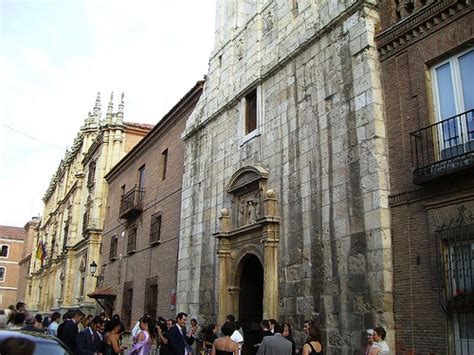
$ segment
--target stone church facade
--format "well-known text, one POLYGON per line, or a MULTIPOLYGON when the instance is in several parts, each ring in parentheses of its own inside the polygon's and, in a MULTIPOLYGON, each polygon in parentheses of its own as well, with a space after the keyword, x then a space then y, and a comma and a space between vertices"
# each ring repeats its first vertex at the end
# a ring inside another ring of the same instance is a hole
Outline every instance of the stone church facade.
POLYGON ((351 0, 346 1, 272 0, 230 2, 219 0, 217 6, 215 45, 203 93, 184 131, 185 151, 177 283, 177 311, 185 311, 207 323, 214 321, 222 323, 226 314, 234 313, 244 328, 247 346, 251 344, 261 318, 276 318, 291 322, 296 329, 302 329, 303 319, 313 319, 322 327, 327 353, 351 353, 363 346, 362 330, 382 324, 387 330, 389 343, 394 344, 391 231, 388 199, 389 191, 386 128, 379 71, 379 60, 373 35, 380 20, 373 1, 351 0))

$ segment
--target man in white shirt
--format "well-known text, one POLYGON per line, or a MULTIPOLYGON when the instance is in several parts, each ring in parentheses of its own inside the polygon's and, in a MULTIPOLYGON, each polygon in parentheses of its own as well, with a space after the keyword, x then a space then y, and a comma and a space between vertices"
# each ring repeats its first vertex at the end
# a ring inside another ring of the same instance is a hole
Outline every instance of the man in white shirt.
POLYGON ((373 331, 373 336, 374 342, 370 350, 369 354, 372 355, 385 355, 390 354, 390 349, 386 341, 385 342, 386 333, 385 329, 382 327, 376 327, 373 331))
POLYGON ((51 322, 49 325, 47 329, 47 333, 49 334, 57 337, 57 330, 60 322, 61 316, 62 315, 58 312, 54 312, 51 318, 51 322))

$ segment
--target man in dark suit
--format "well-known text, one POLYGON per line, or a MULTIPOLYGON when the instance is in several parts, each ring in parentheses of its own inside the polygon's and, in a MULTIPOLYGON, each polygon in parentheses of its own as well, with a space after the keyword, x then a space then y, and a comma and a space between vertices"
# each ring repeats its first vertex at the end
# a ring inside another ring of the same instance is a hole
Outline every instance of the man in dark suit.
POLYGON ((76 347, 76 341, 78 334, 78 325, 81 321, 84 315, 79 309, 75 309, 77 310, 72 311, 72 317, 70 321, 65 323, 61 333, 63 341, 68 348, 73 352, 75 351, 76 347))
POLYGON ((65 324, 71 320, 72 312, 72 310, 69 310, 62 316, 63 322, 59 324, 57 331, 57 337, 61 340, 63 340, 63 334, 62 334, 65 324))
POLYGON ((183 355, 192 353, 192 345, 194 341, 194 337, 191 333, 189 337, 186 335, 186 331, 187 313, 180 312, 177 316, 176 321, 176 325, 170 328, 168 335, 168 345, 170 350, 172 354, 177 355, 183 355))
POLYGON ((264 337, 257 353, 257 355, 292 355, 292 343, 288 340, 283 337, 282 334, 284 330, 284 324, 280 322, 276 322, 274 326, 274 336, 270 336, 264 337))
POLYGON ((95 316, 91 321, 91 325, 79 333, 76 340, 76 355, 94 355, 99 352, 100 347, 101 343, 101 339, 98 333, 98 331, 103 322, 99 316, 95 316))

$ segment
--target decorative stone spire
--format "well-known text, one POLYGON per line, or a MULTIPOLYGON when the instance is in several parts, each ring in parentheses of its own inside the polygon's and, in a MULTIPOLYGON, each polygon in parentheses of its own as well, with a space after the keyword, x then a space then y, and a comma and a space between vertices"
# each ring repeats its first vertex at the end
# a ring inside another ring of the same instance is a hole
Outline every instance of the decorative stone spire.
POLYGON ((121 101, 119 105, 118 106, 118 110, 116 114, 117 119, 116 122, 118 124, 123 124, 123 119, 124 101, 124 94, 122 91, 121 97, 121 101))
POLYGON ((93 111, 93 117, 96 122, 97 122, 100 120, 101 116, 101 103, 100 92, 98 92, 95 104, 93 111))
POLYGON ((113 114, 113 92, 111 92, 110 100, 108 106, 106 117, 106 121, 107 123, 111 123, 112 122, 113 114))

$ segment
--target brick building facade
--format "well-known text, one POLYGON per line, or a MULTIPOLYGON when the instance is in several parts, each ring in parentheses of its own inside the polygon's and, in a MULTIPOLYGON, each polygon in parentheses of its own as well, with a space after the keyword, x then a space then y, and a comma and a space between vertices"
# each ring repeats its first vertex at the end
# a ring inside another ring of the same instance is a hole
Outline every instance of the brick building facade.
POLYGON ((19 270, 20 272, 19 262, 21 258, 24 245, 24 229, 19 227, 5 226, 0 226, 0 308, 4 309, 11 305, 15 305, 17 302, 17 293, 19 282, 19 270))
POLYGON ((415 1, 380 1, 381 27, 377 36, 377 42, 380 55, 386 111, 389 152, 391 188, 390 204, 392 216, 393 259, 394 267, 394 307, 396 327, 397 353, 472 354, 474 347, 474 182, 473 178, 474 156, 474 15, 471 2, 463 0, 415 1))
POLYGON ((40 217, 34 217, 24 225, 24 231, 25 235, 21 258, 19 262, 19 266, 20 270, 19 273, 18 290, 17 295, 18 301, 25 301, 26 297, 27 287, 27 282, 28 274, 32 258, 37 257, 34 255, 32 255, 33 249, 36 249, 33 244, 35 240, 37 240, 38 227, 40 222, 40 217))
POLYGON ((174 299, 176 288, 176 270, 181 202, 184 144, 181 139, 186 122, 202 92, 203 82, 198 82, 159 122, 106 176, 109 186, 107 210, 102 248, 100 284, 90 296, 102 301, 108 313, 120 313, 127 329, 147 311, 154 320, 157 316, 174 317, 176 313, 174 299))

